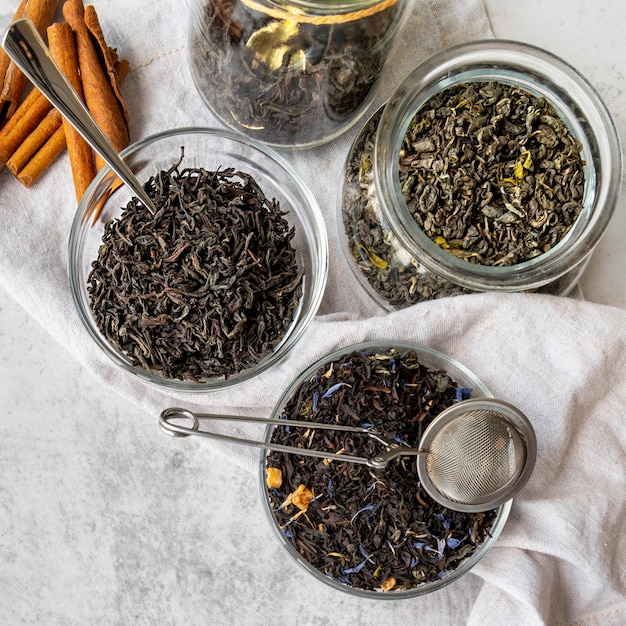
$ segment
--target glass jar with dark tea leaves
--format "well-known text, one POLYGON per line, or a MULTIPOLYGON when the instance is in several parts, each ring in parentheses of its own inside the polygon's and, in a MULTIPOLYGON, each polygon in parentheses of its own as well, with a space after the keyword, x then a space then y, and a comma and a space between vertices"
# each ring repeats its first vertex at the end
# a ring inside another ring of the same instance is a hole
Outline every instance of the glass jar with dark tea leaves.
POLYGON ((425 300, 480 291, 539 291, 563 296, 571 292, 611 218, 621 183, 621 153, 618 136, 609 112, 591 85, 575 69, 543 50, 515 42, 487 41, 464 44, 444 51, 428 59, 405 80, 386 105, 370 118, 353 144, 347 163, 340 212, 343 236, 350 263, 361 283, 377 302, 387 309, 400 308, 425 300))
POLYGON ((319 144, 338 136, 362 115, 371 101, 375 85, 405 12, 407 0, 193 0, 189 37, 189 53, 191 73, 200 94, 214 114, 226 125, 253 138, 276 146, 297 147, 319 144))

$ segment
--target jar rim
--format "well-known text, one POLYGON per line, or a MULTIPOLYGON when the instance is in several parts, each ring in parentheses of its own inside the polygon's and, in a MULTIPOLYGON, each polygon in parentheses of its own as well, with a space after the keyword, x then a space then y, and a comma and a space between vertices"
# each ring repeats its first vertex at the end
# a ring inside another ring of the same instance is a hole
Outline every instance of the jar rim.
POLYGON ((312 19, 325 17, 328 23, 333 23, 332 17, 335 16, 337 22, 349 22, 369 17, 386 9, 402 3, 402 0, 241 0, 241 2, 250 8, 270 14, 279 19, 283 16, 288 19, 295 19, 307 22, 307 17, 312 19), (293 8, 304 12, 302 14, 292 13, 293 8))
POLYGON ((374 151, 374 175, 382 210, 395 234, 408 251, 427 269, 460 286, 477 291, 515 291, 535 289, 555 280, 585 260, 601 238, 613 213, 621 185, 622 159, 619 137, 613 120, 606 106, 593 86, 573 67, 555 55, 535 46, 513 41, 496 39, 475 41, 454 46, 433 55, 416 68, 401 84, 386 104, 378 128, 374 151), (468 81, 508 82, 547 99, 564 119, 573 135, 582 142, 585 165, 585 195, 581 212, 567 236, 550 250, 532 259, 513 265, 497 267, 476 264, 454 257, 428 238, 413 219, 401 191, 398 170, 400 147, 410 121, 430 97, 448 87, 468 81))
MULTIPOLYGON (((392 5, 400 2, 400 0, 266 0, 266 4, 278 7, 292 6, 303 9, 329 11, 342 13, 343 12, 348 12, 363 8, 372 7, 381 4, 387 4, 392 5)), ((254 0, 241 0, 245 3, 254 2, 254 0)))

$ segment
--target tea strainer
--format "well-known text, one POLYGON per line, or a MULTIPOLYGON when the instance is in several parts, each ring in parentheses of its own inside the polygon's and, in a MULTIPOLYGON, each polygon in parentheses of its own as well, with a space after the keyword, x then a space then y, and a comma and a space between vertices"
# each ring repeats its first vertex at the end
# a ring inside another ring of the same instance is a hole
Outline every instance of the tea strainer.
POLYGON ((529 420, 519 409, 504 401, 488 398, 478 398, 461 401, 442 411, 424 431, 418 448, 413 448, 387 437, 382 433, 372 428, 283 419, 202 414, 179 408, 169 408, 162 412, 159 419, 160 428, 167 434, 180 437, 191 435, 218 439, 287 453, 361 464, 378 469, 383 468, 392 460, 400 456, 417 455, 417 470, 420 481, 427 492, 435 501, 453 510, 467 512, 480 512, 494 508, 508 500, 525 485, 534 467, 537 449, 535 432, 529 420), (331 453, 322 450, 297 448, 271 442, 241 438, 198 429, 200 420, 216 420, 260 423, 312 429, 324 429, 365 434, 383 445, 386 451, 370 457, 331 453), (181 419, 193 422, 189 428, 174 422, 181 419))

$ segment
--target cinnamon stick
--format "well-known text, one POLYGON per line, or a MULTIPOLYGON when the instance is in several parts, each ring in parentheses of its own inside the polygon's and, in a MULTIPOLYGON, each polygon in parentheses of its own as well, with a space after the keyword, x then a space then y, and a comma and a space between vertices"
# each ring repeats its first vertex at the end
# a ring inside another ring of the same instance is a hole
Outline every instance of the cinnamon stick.
POLYGON ((32 89, 16 110, 13 115, 0 130, 0 137, 4 137, 14 130, 17 124, 22 122, 23 117, 29 114, 28 112, 36 100, 41 97, 41 93, 36 89, 32 89))
MULTIPOLYGON (((4 48, 0 47, 0 89, 4 90, 5 79, 10 64, 11 66, 11 58, 4 50, 4 48)), ((22 19, 26 13, 26 5, 28 4, 28 0, 22 0, 13 17, 13 21, 22 19)), ((7 120, 5 113, 8 113, 9 102, 0 102, 0 127, 1 129, 7 120)))
MULTIPOLYGON (((79 72, 79 66, 74 33, 69 23, 54 23, 48 29, 48 41, 51 54, 80 97, 83 98, 83 92, 79 72)), ((75 190, 76 197, 79 201, 95 176, 95 167, 92 149, 82 137, 68 121, 63 119, 63 125, 75 190)))
MULTIPOLYGON (((11 59, 2 47, 0 47, 0 85, 4 85, 4 80, 9 66, 11 62, 11 59)), ((25 14, 25 11, 28 0, 22 0, 14 15, 13 14, 12 22, 23 18, 25 14)))
MULTIPOLYGON (((53 23, 47 30, 51 54, 78 94, 82 96, 96 121, 119 151, 128 145, 128 114, 118 86, 131 69, 126 59, 119 61, 116 50, 107 46, 94 8, 90 5, 85 9, 81 0, 68 0, 63 8, 69 23, 53 23)), ((0 131, 0 169, 6 164, 22 183, 31 186, 67 145, 71 163, 76 195, 79 201, 95 175, 94 156, 90 147, 72 126, 66 122, 38 90, 33 89, 0 131)), ((24 0, 24 12, 28 10, 29 2, 43 2, 43 0, 24 0)))
POLYGON ((50 103, 38 90, 33 90, 32 94, 27 98, 19 109, 19 116, 15 115, 15 123, 13 123, 13 117, 0 132, 0 170, 10 157, 35 129, 53 107, 50 103))
POLYGON ((129 64, 124 60, 120 61, 116 50, 108 46, 104 37, 95 8, 91 5, 85 6, 85 22, 94 40, 99 56, 101 56, 104 62, 104 68, 108 76, 108 81, 111 86, 127 126, 129 122, 129 115, 123 98, 119 89, 119 84, 124 77, 120 78, 120 64, 129 64))
MULTIPOLYGON (((24 89, 28 81, 26 77, 17 67, 14 62, 10 61, 7 66, 4 74, 0 76, 2 83, 0 91, 0 128, 14 114, 22 95, 24 89)), ((31 20, 40 34, 44 37, 47 26, 51 23, 57 8, 59 0, 27 0, 20 4, 16 13, 18 19, 23 17, 31 20)))
POLYGON ((37 153, 19 173, 17 177, 20 183, 27 187, 31 186, 55 159, 59 156, 66 146, 65 134, 61 123, 58 128, 54 133, 37 153))
POLYGON ((56 109, 52 109, 36 128, 19 147, 6 162, 7 168, 16 176, 20 173, 30 160, 58 129, 62 123, 62 117, 56 109))
POLYGON ((85 10, 82 0, 67 0, 63 7, 63 14, 75 33, 81 79, 85 101, 89 110, 96 121, 118 152, 124 149, 129 142, 128 126, 122 108, 102 66, 90 32, 85 21, 85 10))
MULTIPOLYGON (((27 186, 31 186, 38 179, 57 157, 59 153, 67 144, 67 138, 64 128, 65 121, 56 110, 51 110, 31 133, 25 135, 13 154, 7 161, 7 165, 16 176, 18 180, 27 186), (58 130, 60 125, 62 133, 62 142, 58 130), (49 144, 47 143, 56 135, 55 141, 49 144)), ((86 178, 80 184, 86 189, 96 175, 93 169, 94 158, 91 149, 88 145, 88 157, 91 164, 91 169, 81 167, 81 172, 86 178), (88 179, 87 174, 92 174, 88 179)), ((116 64, 116 76, 120 82, 125 78, 129 70, 129 65, 127 61, 123 60, 116 64)), ((81 194, 77 196, 78 201, 83 196, 84 190, 81 194)), ((38 96, 47 101, 44 96, 37 92, 38 96)), ((18 132, 23 126, 18 124, 18 132)), ((23 117, 28 118, 28 112, 23 117)), ((0 146, 3 141, 0 136, 0 146)))

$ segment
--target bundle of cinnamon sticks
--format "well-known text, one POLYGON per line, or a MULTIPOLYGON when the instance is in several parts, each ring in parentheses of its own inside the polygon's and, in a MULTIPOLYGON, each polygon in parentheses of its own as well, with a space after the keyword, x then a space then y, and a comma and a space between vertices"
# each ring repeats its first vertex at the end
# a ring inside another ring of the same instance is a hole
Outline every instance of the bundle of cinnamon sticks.
MULTIPOLYGON (((66 21, 52 23, 60 0, 22 0, 13 19, 30 18, 43 37, 47 36, 50 53, 84 102, 98 124, 119 152, 129 144, 128 113, 118 86, 129 70, 128 61, 118 59, 116 50, 107 46, 95 9, 90 5, 85 7, 82 0, 66 0, 61 10, 66 21)), ((34 89, 22 100, 20 99, 28 81, 1 49, 0 57, 0 169, 6 166, 24 186, 30 187, 67 146, 76 194, 78 201, 103 164, 80 135, 58 112, 38 90, 34 89)))

